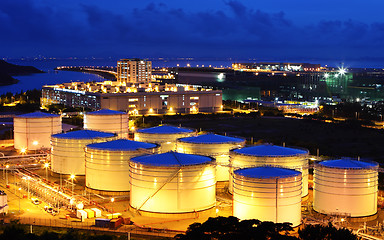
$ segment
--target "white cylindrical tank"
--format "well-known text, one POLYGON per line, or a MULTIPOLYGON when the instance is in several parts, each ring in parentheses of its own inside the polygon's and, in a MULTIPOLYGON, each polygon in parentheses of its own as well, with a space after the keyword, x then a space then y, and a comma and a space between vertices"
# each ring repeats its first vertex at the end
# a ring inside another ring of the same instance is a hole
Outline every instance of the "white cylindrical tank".
POLYGON ((162 125, 160 126, 137 130, 135 134, 135 140, 137 141, 157 143, 161 146, 161 152, 176 151, 176 139, 196 135, 192 129, 181 128, 172 126, 162 125))
POLYGON ((232 137, 213 134, 204 134, 198 136, 183 138, 177 140, 177 152, 185 153, 190 154, 196 154, 210 156, 215 158, 217 166, 216 169, 216 175, 217 181, 229 181, 229 151, 233 149, 241 147, 245 145, 245 141, 244 139, 232 137))
POLYGON ((233 215, 241 220, 250 219, 258 219, 262 221, 271 221, 277 223, 289 222, 296 226, 301 223, 301 189, 302 181, 300 172, 290 169, 271 167, 265 167, 249 168, 241 169, 234 171, 233 180, 233 215))
POLYGON ((129 126, 128 113, 117 111, 106 109, 102 109, 102 110, 91 112, 86 113, 84 116, 84 129, 116 133, 119 138, 128 138, 128 130, 129 126))
POLYGON ((51 144, 51 170, 56 173, 62 174, 85 175, 85 155, 84 150, 85 146, 89 144, 107 141, 116 139, 116 134, 96 131, 90 130, 81 130, 59 134, 52 135, 51 144))
POLYGON ((129 163, 131 158, 136 156, 145 155, 151 153, 156 153, 158 150, 158 145, 150 143, 140 142, 123 139, 119 139, 113 141, 98 143, 87 145, 85 152, 86 186, 92 189, 104 191, 113 191, 118 192, 130 190, 129 178, 129 163))
MULTIPOLYGON (((255 145, 257 146, 248 147, 240 149, 236 149, 230 152, 230 158, 232 169, 231 171, 240 168, 253 167, 257 167, 267 165, 273 166, 293 169, 302 172, 302 188, 302 198, 308 194, 308 159, 309 151, 295 148, 291 148, 278 146, 269 144, 255 145)), ((229 183, 229 191, 232 192, 232 187, 229 183)))
POLYGON ((144 211, 160 213, 185 213, 204 210, 214 207, 216 201, 215 196, 216 192, 215 169, 212 158, 205 156, 194 155, 172 152, 168 152, 160 154, 136 157, 131 159, 130 166, 130 178, 131 184, 130 203, 133 208, 144 211))
POLYGON ((331 160, 325 161, 315 164, 314 170, 313 189, 313 207, 315 211, 326 214, 340 214, 353 217, 360 217, 374 215, 377 211, 378 185, 378 164, 374 162, 366 162, 347 159, 340 159, 338 160, 331 160))
POLYGON ((52 114, 40 112, 35 112, 14 117, 14 145, 15 149, 22 150, 20 149, 29 150, 35 150, 43 148, 50 148, 50 139, 52 134, 62 133, 62 127, 61 116, 59 115, 52 114))

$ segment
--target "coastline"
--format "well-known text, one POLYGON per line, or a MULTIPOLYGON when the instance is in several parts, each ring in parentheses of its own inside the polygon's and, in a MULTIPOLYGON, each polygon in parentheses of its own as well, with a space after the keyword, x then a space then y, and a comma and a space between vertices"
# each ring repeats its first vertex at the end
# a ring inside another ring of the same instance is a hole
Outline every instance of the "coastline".
POLYGON ((105 79, 106 80, 116 81, 117 79, 115 75, 111 73, 106 72, 102 72, 97 70, 84 69, 83 67, 57 67, 53 70, 58 71, 67 71, 80 72, 94 74, 99 76, 105 79))

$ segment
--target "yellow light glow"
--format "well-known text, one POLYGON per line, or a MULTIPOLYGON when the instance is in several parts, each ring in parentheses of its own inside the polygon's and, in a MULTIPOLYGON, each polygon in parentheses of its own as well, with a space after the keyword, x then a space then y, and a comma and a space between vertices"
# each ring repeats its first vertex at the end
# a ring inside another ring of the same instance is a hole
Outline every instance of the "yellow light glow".
POLYGON ((19 151, 23 154, 24 152, 25 154, 27 149, 25 148, 23 148, 19 151))
POLYGON ((49 166, 49 163, 45 163, 44 166, 46 168, 50 167, 49 166))
POLYGON ((76 177, 75 176, 74 174, 71 174, 70 177, 72 180, 76 177))
POLYGON ((37 141, 33 141, 33 143, 31 143, 35 146, 38 145, 39 142, 37 141))
POLYGON ((112 197, 111 200, 112 203, 116 200, 112 197))

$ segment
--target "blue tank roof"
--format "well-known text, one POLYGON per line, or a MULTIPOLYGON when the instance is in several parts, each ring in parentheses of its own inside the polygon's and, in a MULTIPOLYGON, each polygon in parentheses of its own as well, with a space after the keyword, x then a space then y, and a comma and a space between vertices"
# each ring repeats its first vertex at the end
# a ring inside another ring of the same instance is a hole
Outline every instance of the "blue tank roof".
POLYGON ((209 157, 205 156, 188 154, 173 152, 169 152, 160 154, 152 155, 146 155, 132 158, 130 161, 145 165, 149 165, 162 167, 171 166, 177 166, 196 165, 209 163, 214 160, 213 159, 209 157))
POLYGON ((205 144, 203 143, 210 144, 214 144, 219 143, 217 144, 224 143, 240 143, 245 141, 245 140, 238 138, 231 137, 213 134, 206 134, 202 135, 184 138, 179 139, 179 141, 184 142, 192 143, 205 144))
POLYGON ((101 110, 85 113, 88 115, 123 115, 128 113, 117 111, 106 109, 101 109, 101 110))
POLYGON ((65 133, 55 134, 51 136, 55 138, 70 139, 85 139, 102 138, 106 138, 115 136, 115 134, 111 133, 97 131, 91 130, 80 130, 76 131, 73 131, 65 133))
POLYGON ((327 167, 335 168, 348 169, 362 169, 376 167, 378 166, 378 163, 374 162, 368 162, 360 161, 349 159, 340 159, 336 160, 331 160, 323 161, 317 164, 327 167))
POLYGON ((120 151, 134 151, 140 149, 145 149, 154 148, 158 146, 156 144, 141 142, 128 140, 126 139, 119 139, 117 140, 116 140, 105 142, 91 144, 87 145, 87 148, 97 149, 99 150, 120 151))
POLYGON ((297 176, 301 174, 299 171, 297 171, 290 169, 274 167, 270 167, 266 166, 265 167, 245 168, 234 171, 234 174, 250 178, 277 178, 292 177, 297 176))
POLYGON ((264 144, 262 145, 257 145, 255 146, 238 149, 232 150, 235 152, 241 154, 256 156, 268 157, 278 157, 291 156, 308 154, 309 152, 306 150, 291 148, 279 146, 268 144, 264 144))
POLYGON ((151 127, 153 128, 140 129, 136 131, 140 133, 157 134, 173 134, 184 133, 188 133, 193 132, 193 130, 184 128, 177 127, 165 125, 161 125, 163 126, 151 127))
POLYGON ((33 113, 29 113, 21 115, 16 116, 14 117, 27 118, 46 118, 59 117, 60 115, 53 114, 41 112, 31 112, 33 113))

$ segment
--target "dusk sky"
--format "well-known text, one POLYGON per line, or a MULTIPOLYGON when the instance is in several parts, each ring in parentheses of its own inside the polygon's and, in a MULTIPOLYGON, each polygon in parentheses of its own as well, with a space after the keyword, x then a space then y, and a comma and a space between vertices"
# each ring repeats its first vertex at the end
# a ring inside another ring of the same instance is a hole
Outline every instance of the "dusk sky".
POLYGON ((301 59, 363 59, 384 60, 384 0, 378 0, 328 0, 316 1, 294 0, 241 1, 227 0, 165 0, 161 1, 147 0, 134 1, 126 0, 64 0, 1 0, 0 9, 0 57, 23 57, 43 55, 49 57, 68 57, 72 56, 87 57, 198 57, 276 59, 284 60, 301 59))

